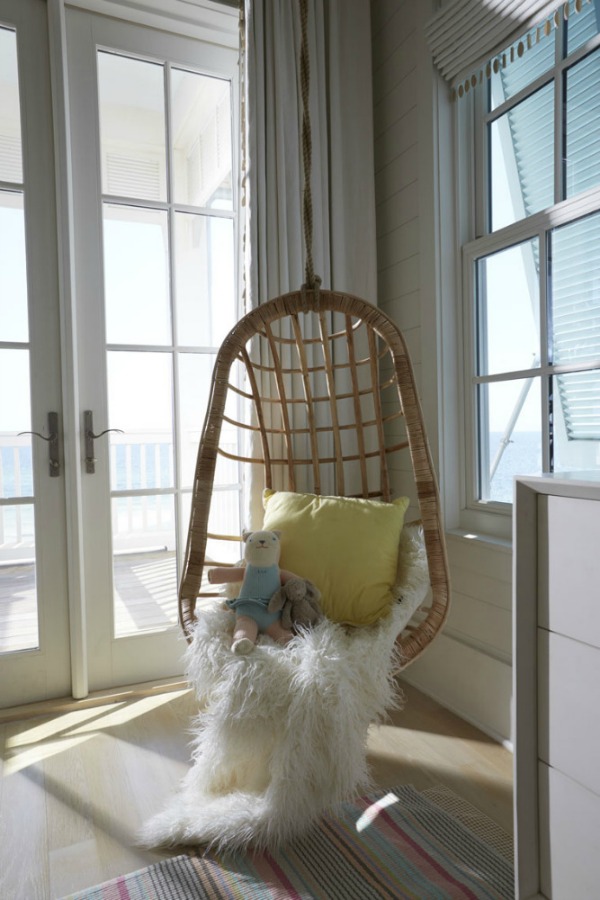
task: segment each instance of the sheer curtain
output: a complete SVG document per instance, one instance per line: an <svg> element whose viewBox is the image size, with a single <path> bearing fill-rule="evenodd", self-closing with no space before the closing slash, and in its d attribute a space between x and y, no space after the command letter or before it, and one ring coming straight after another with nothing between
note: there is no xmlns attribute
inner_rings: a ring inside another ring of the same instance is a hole
<svg viewBox="0 0 600 900"><path fill-rule="evenodd" d="M313 260L315 273L321 277L323 288L356 294L376 304L376 262L370 14L369 0L308 0L308 38L310 69L310 112L312 139ZM246 241L245 246L245 298L247 310L279 295L300 288L304 281L305 253L302 214L303 175L302 154L302 100L300 78L301 21L299 0L245 0L244 69ZM247 487L247 520L252 528L262 520L261 494L262 484L258 474ZM266 397L273 388L266 377L261 389Z"/></svg>
<svg viewBox="0 0 600 900"><path fill-rule="evenodd" d="M308 29L310 68L310 110L313 150L312 198L314 227L313 248L315 272L321 276L325 288L354 293L376 303L376 262L370 16L370 0L309 0ZM246 279L247 307L252 307L289 290L299 289L304 279L304 248L301 210L303 181L301 143L300 51L301 31L298 0L245 0L245 32L246 195L247 199Z"/></svg>

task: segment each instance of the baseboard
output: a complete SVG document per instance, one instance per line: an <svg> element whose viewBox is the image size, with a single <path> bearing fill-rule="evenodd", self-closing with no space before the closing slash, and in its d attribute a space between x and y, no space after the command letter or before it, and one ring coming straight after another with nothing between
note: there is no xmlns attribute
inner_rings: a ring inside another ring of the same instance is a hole
<svg viewBox="0 0 600 900"><path fill-rule="evenodd" d="M417 661L401 673L401 678L512 751L511 716L512 694L512 671L511 666L472 647L464 644L442 633Z"/></svg>
<svg viewBox="0 0 600 900"><path fill-rule="evenodd" d="M181 678L160 680L91 692L83 699L75 699L71 697L57 698L25 704L0 710L0 724L7 722L43 716L50 716L66 712L114 703L121 703L134 699L151 696L173 691L182 691L190 689L187 680Z"/></svg>
<svg viewBox="0 0 600 900"><path fill-rule="evenodd" d="M495 730L489 727L487 723L481 721L477 718L473 717L463 710L450 703L443 697L421 684L418 679L413 679L403 673L399 678L415 688L428 697L469 724L473 726L512 753L514 751L513 742L505 738Z"/></svg>

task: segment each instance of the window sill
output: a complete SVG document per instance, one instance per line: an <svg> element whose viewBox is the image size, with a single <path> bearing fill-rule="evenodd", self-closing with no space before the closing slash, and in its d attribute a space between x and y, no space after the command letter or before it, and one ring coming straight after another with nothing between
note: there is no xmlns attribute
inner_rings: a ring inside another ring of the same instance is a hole
<svg viewBox="0 0 600 900"><path fill-rule="evenodd" d="M467 543L478 546L483 546L506 553L512 553L512 539L507 537L502 537L480 531L468 530L460 528L450 528L445 531L447 540L456 541L462 543Z"/></svg>

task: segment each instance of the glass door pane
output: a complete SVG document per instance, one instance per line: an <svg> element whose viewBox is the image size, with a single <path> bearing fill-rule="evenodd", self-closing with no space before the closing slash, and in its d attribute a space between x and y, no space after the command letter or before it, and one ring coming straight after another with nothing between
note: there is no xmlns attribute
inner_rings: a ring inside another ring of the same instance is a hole
<svg viewBox="0 0 600 900"><path fill-rule="evenodd" d="M171 345L171 332L168 255L169 251L167 211L128 206L103 205L104 274L106 307L105 311L107 340L111 344Z"/></svg>
<svg viewBox="0 0 600 900"><path fill-rule="evenodd" d="M171 86L172 158L174 198L175 202L193 206L233 210L232 171L231 114L231 92L229 82L173 67L171 71Z"/></svg>
<svg viewBox="0 0 600 900"><path fill-rule="evenodd" d="M20 432L31 431L30 358L23 177L16 31L0 27L0 178L10 189L0 190L0 653L28 650L39 646L38 598L36 588L33 471L31 436Z"/></svg>
<svg viewBox="0 0 600 900"><path fill-rule="evenodd" d="M3 342L17 342L26 344L29 338L24 211L24 197L21 191L5 191L0 191L0 324L1 333L0 338Z"/></svg>
<svg viewBox="0 0 600 900"><path fill-rule="evenodd" d="M36 583L35 542L33 493L33 473L31 437L18 432L31 429L29 349L0 349L0 652L26 650L39 646L39 628Z"/></svg>
<svg viewBox="0 0 600 900"><path fill-rule="evenodd" d="M236 309L232 299L235 295L235 261L233 220L224 218L186 213L175 213L175 247L176 315L178 339L181 345L192 345L204 347L218 346L235 323Z"/></svg>
<svg viewBox="0 0 600 900"><path fill-rule="evenodd" d="M166 198L165 118L163 76L163 66L112 53L98 52L98 78L103 194L162 201Z"/></svg>
<svg viewBox="0 0 600 900"><path fill-rule="evenodd" d="M110 351L108 356L109 416L110 426L124 425L125 434L111 434L111 461L114 594L114 637L175 625L177 621L177 601L176 538L174 504L173 419L171 357L167 353Z"/></svg>
<svg viewBox="0 0 600 900"><path fill-rule="evenodd" d="M18 76L16 30L0 27L0 181L20 183L23 181L19 83Z"/></svg>
<svg viewBox="0 0 600 900"><path fill-rule="evenodd" d="M111 517L113 568L113 636L119 638L177 627L178 564L186 538L188 506L197 447L205 414L216 348L236 320L231 82L162 60L151 62L107 49L98 52L99 134L102 165L103 269L109 428L123 430L110 436ZM234 483L231 502L238 505L239 486Z"/></svg>

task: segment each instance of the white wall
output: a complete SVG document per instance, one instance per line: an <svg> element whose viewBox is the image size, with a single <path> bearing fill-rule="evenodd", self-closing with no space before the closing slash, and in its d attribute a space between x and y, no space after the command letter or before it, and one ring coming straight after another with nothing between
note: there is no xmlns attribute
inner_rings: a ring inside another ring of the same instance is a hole
<svg viewBox="0 0 600 900"><path fill-rule="evenodd" d="M451 197L436 198L435 184L438 171L448 165L445 139L441 141L442 155L437 156L437 91L423 30L433 4L428 0L372 0L372 33L379 304L398 323L406 336L420 390L434 457L438 462L442 494L450 498L457 488L446 479L439 449L444 439L451 446L451 433L457 429L456 410L450 383L455 360L447 360L448 334L442 339L436 328L436 306L442 295L433 263L436 225L451 209ZM409 681L500 740L511 739L511 551L505 543L447 535L453 592L451 610L445 631L404 677ZM403 493L403 472L393 472L396 493ZM444 433L439 428L442 418L447 419ZM444 290L444 303L452 292Z"/></svg>

